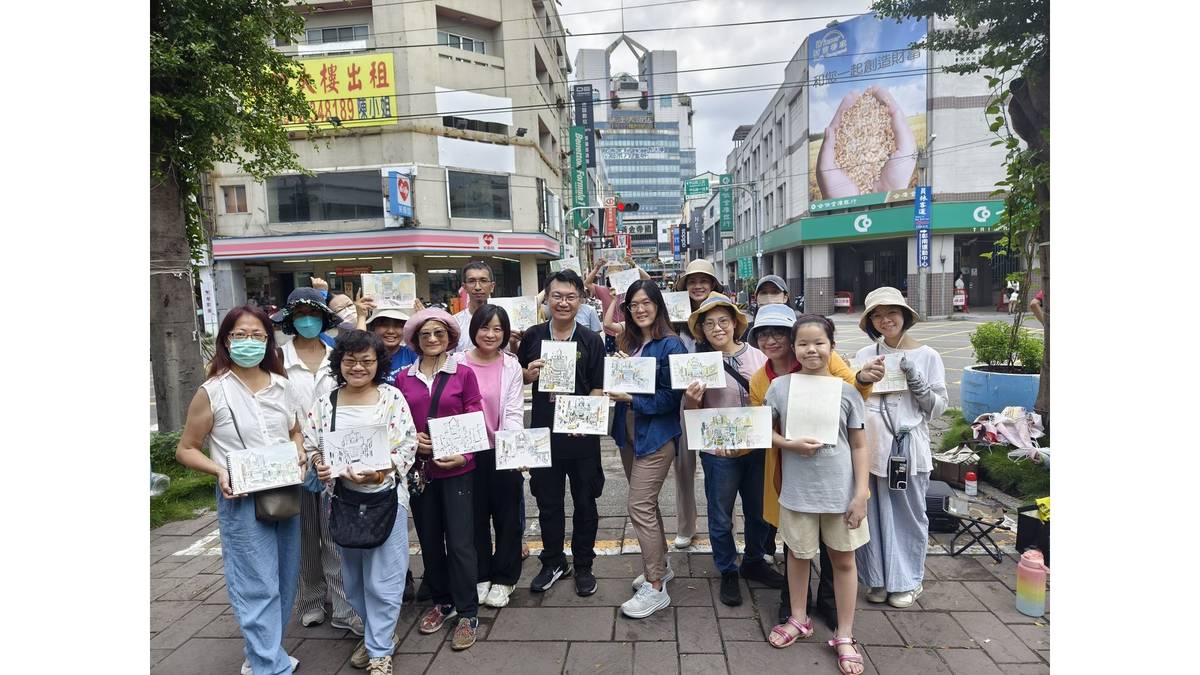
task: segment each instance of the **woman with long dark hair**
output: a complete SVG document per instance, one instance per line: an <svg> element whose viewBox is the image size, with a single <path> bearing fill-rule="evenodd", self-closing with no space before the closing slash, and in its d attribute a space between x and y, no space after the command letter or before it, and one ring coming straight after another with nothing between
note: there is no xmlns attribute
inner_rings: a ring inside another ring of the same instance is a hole
<svg viewBox="0 0 1200 675"><path fill-rule="evenodd" d="M656 358L655 393L649 394L608 393L616 403L612 436L620 447L622 460L629 485L628 512L642 551L644 573L635 583L636 594L622 605L622 613L632 618L644 618L670 605L670 598L665 585L674 575L668 564L664 528L658 498L677 451L677 441L681 433L680 412L682 391L671 389L669 355L686 353L687 349L670 326L667 309L660 290L653 281L638 280L628 288L622 308L627 318L624 332L620 335L621 356Z"/></svg>
<svg viewBox="0 0 1200 675"><path fill-rule="evenodd" d="M226 461L227 452L252 447L265 447L290 441L296 444L298 465L304 466L304 454L297 416L300 412L296 395L284 372L271 321L261 309L249 305L232 308L221 323L215 342L216 351L205 381L192 399L175 457L183 466L218 477L217 508L225 579L230 601L246 643L243 673L273 674L291 673L299 661L286 653L281 641L292 612L298 583L300 551L300 516L277 522L262 522L256 518L254 498L232 492ZM211 457L201 449L208 445Z"/></svg>

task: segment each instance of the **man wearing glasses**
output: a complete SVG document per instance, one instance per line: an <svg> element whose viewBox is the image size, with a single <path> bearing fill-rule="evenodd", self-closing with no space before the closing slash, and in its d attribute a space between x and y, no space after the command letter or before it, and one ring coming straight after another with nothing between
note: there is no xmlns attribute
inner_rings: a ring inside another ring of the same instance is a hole
<svg viewBox="0 0 1200 675"><path fill-rule="evenodd" d="M532 581L532 592L545 592L559 579L573 574L564 554L565 524L565 480L569 480L574 509L572 543L576 594L582 597L595 594L597 586L592 570L595 541L599 519L596 502L603 489L604 477L601 465L599 436L551 433L552 467L531 469L531 491L537 501L544 548L540 556L542 568ZM585 294L583 279L571 269L553 273L548 279L545 294L552 319L526 330L517 352L518 360L524 370L524 383L534 383L531 422L533 428L553 428L554 394L540 392L537 382L542 365L541 350L543 341L571 341L576 342L575 395L602 395L605 350L602 338L596 333L577 324L576 316Z"/></svg>
<svg viewBox="0 0 1200 675"><path fill-rule="evenodd" d="M475 261L467 264L462 271L463 286L467 293L469 298L467 307L453 315L460 328L460 336L455 351L464 352L470 349L473 345L470 339L470 333L469 326L473 313L489 301L495 287L494 277L489 265L482 261Z"/></svg>

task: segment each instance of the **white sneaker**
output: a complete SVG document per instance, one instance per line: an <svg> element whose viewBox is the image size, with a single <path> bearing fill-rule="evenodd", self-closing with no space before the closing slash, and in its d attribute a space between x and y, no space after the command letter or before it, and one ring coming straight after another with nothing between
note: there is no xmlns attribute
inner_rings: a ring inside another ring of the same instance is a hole
<svg viewBox="0 0 1200 675"><path fill-rule="evenodd" d="M666 570L662 580L664 584L674 578L675 574L670 562L669 556L667 559ZM632 583L632 588L635 592L639 590L646 581L644 574L640 574Z"/></svg>
<svg viewBox="0 0 1200 675"><path fill-rule="evenodd" d="M918 583L917 587L910 591L889 594L887 598L888 604L896 608L907 608L913 605L913 604L923 591L923 584Z"/></svg>
<svg viewBox="0 0 1200 675"><path fill-rule="evenodd" d="M492 584L489 592L485 600L482 604L495 608L502 608L507 606L511 594L516 586L500 584Z"/></svg>
<svg viewBox="0 0 1200 675"><path fill-rule="evenodd" d="M249 660L244 660L240 670L241 675L253 675L253 671L248 661ZM299 660L296 658L289 655L289 658L291 662L292 670L294 671L298 668Z"/></svg>
<svg viewBox="0 0 1200 675"><path fill-rule="evenodd" d="M323 608L317 608L303 614L301 618L301 626L308 627L321 624L325 621L325 612Z"/></svg>
<svg viewBox="0 0 1200 675"><path fill-rule="evenodd" d="M677 535L674 541L674 547L678 549L685 549L692 545L693 537L686 537L682 535Z"/></svg>
<svg viewBox="0 0 1200 675"><path fill-rule="evenodd" d="M644 583L633 597L621 605L622 613L631 618L639 619L647 617L659 610L668 607L670 603L670 598L664 585L663 590L657 592L650 583Z"/></svg>
<svg viewBox="0 0 1200 675"><path fill-rule="evenodd" d="M488 597L490 589L492 585L491 582L481 582L477 584L477 598L478 604L484 604L487 597Z"/></svg>
<svg viewBox="0 0 1200 675"><path fill-rule="evenodd" d="M363 637L365 633L365 627L362 619L356 615L352 615L349 619L336 617L331 620L330 625L335 628L349 631L359 637Z"/></svg>
<svg viewBox="0 0 1200 675"><path fill-rule="evenodd" d="M871 603L876 604L880 604L886 602L888 598L888 594L885 587L871 587L866 594L866 600Z"/></svg>

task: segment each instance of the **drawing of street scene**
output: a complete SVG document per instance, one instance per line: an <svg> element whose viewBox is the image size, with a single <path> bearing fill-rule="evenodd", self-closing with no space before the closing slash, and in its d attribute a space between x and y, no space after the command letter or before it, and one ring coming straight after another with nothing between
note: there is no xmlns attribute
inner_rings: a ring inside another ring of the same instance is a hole
<svg viewBox="0 0 1200 675"><path fill-rule="evenodd" d="M604 391L654 394L655 384L655 370L658 362L654 358L636 357L625 358L615 357L605 357L605 370Z"/></svg>
<svg viewBox="0 0 1200 675"><path fill-rule="evenodd" d="M363 427L327 432L322 435L322 449L325 463L329 465L334 475L341 475L344 470L351 467L358 472L387 469L392 465L386 439L386 426L381 424Z"/></svg>
<svg viewBox="0 0 1200 675"><path fill-rule="evenodd" d="M686 410L684 413L689 449L694 450L733 449L746 449L765 448L771 446L771 410L764 406Z"/></svg>
<svg viewBox="0 0 1200 675"><path fill-rule="evenodd" d="M608 431L609 398L605 396L556 396L555 404L554 433L570 433L594 435L605 435Z"/></svg>
<svg viewBox="0 0 1200 675"><path fill-rule="evenodd" d="M724 388L726 384L720 352L700 352L692 354L673 354L669 356L672 384L672 389L685 389L693 382L698 381L704 384L709 388Z"/></svg>
<svg viewBox="0 0 1200 675"><path fill-rule="evenodd" d="M515 331L523 331L538 323L537 318L536 300L532 297L527 297L490 298L489 303L503 308L508 316L511 329Z"/></svg>
<svg viewBox="0 0 1200 675"><path fill-rule="evenodd" d="M227 455L227 469L230 476L231 488L238 494L250 493L283 486L298 484L303 480L302 470L298 463L297 447L294 443L288 442L262 448L251 448L243 450L232 450Z"/></svg>
<svg viewBox="0 0 1200 675"><path fill-rule="evenodd" d="M552 462L551 451L550 428L532 428L534 429L504 430L496 432L496 469L513 469L543 467L550 467Z"/></svg>
<svg viewBox="0 0 1200 675"><path fill-rule="evenodd" d="M490 445L486 430L483 411L477 411L441 418L429 418L429 433L433 448L433 457L437 459L458 454L474 452L489 449Z"/></svg>
<svg viewBox="0 0 1200 675"><path fill-rule="evenodd" d="M569 342L543 341L541 345L541 354L544 364L540 371L538 382L538 388L540 392L573 393L575 389L576 361L576 343Z"/></svg>
<svg viewBox="0 0 1200 675"><path fill-rule="evenodd" d="M391 306L406 308L412 308L415 295L415 273L382 273L380 274L364 274L360 276L364 295L372 297L380 307Z"/></svg>
<svg viewBox="0 0 1200 675"><path fill-rule="evenodd" d="M663 298L668 310L669 320L672 322L686 322L691 314L691 309L688 291L673 292L663 293Z"/></svg>

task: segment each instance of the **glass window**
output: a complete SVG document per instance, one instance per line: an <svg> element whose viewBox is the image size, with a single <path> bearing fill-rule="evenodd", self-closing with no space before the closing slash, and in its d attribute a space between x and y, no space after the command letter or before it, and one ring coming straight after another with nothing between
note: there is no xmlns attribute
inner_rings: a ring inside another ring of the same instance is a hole
<svg viewBox="0 0 1200 675"><path fill-rule="evenodd" d="M366 25L359 25L353 27L353 39L358 40L364 40L368 38L368 29Z"/></svg>
<svg viewBox="0 0 1200 675"><path fill-rule="evenodd" d="M667 108L672 106L672 95L662 95L660 98L660 107Z"/></svg>
<svg viewBox="0 0 1200 675"><path fill-rule="evenodd" d="M461 37L461 49L468 51L474 51L474 42L471 38Z"/></svg>
<svg viewBox="0 0 1200 675"><path fill-rule="evenodd" d="M438 34L438 44L445 45L449 44L449 37L447 33L439 31Z"/></svg>
<svg viewBox="0 0 1200 675"><path fill-rule="evenodd" d="M296 222L383 218L382 194L382 181L378 171L358 172L343 172L319 174L315 176L283 176L271 178L267 180L269 217L272 222Z"/></svg>
<svg viewBox="0 0 1200 675"><path fill-rule="evenodd" d="M450 215L454 218L474 218L504 220L510 220L509 180L507 175L482 174L456 171L448 171L450 202Z"/></svg>
<svg viewBox="0 0 1200 675"><path fill-rule="evenodd" d="M248 213L248 209L246 193L246 187L243 185L228 185L222 187L224 197L225 209L225 213L229 214L238 213Z"/></svg>
<svg viewBox="0 0 1200 675"><path fill-rule="evenodd" d="M338 28L327 28L322 30L322 41L327 43L330 42L336 42L338 39Z"/></svg>
<svg viewBox="0 0 1200 675"><path fill-rule="evenodd" d="M321 29L308 29L306 32L306 42L309 44L318 44L322 42L322 33Z"/></svg>
<svg viewBox="0 0 1200 675"><path fill-rule="evenodd" d="M455 48L461 48L461 37L456 35L448 35L448 45Z"/></svg>

